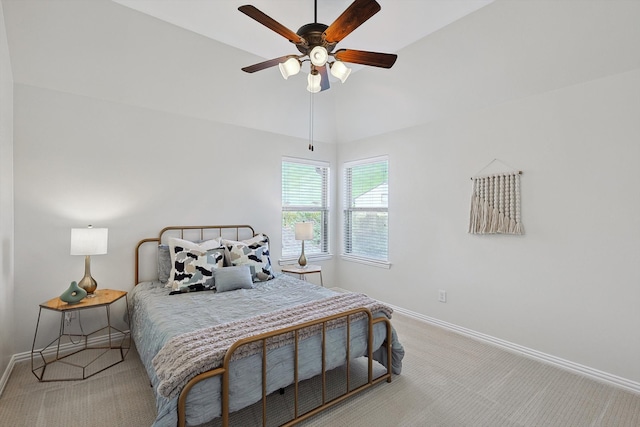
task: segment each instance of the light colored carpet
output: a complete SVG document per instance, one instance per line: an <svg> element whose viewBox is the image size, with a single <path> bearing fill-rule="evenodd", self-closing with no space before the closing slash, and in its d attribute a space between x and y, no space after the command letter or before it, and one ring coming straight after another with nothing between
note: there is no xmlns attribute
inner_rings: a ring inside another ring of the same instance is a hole
<svg viewBox="0 0 640 427"><path fill-rule="evenodd" d="M485 426L489 427L512 426L587 426L640 427L640 395L598 382L398 314L394 314L393 323L406 350L402 375L394 377L392 383L383 383L302 423L305 427L334 426L354 427L389 426ZM28 361L17 364L0 400L0 426L66 427L71 426L150 426L155 418L155 404L146 374L133 347L125 361L84 381L39 383L31 372ZM288 389L284 395L275 394L269 398L275 405L268 415L269 425L292 411L291 393ZM261 406L255 406L234 414L232 425L245 427L261 424ZM339 387L332 380L332 388ZM332 375L341 375L337 369ZM214 421L209 426L219 425Z"/></svg>

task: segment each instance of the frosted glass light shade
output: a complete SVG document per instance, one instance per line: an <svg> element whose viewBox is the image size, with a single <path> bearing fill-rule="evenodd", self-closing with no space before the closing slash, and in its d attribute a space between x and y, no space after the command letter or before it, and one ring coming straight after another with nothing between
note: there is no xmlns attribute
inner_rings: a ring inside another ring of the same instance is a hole
<svg viewBox="0 0 640 427"><path fill-rule="evenodd" d="M284 62L278 64L279 69L284 79L288 79L288 77L296 74L300 72L301 66L300 61L296 58L289 58Z"/></svg>
<svg viewBox="0 0 640 427"><path fill-rule="evenodd" d="M320 91L321 89L321 76L318 74L314 74L310 73L308 76L308 83L307 90L312 93L316 93Z"/></svg>
<svg viewBox="0 0 640 427"><path fill-rule="evenodd" d="M309 240L313 239L313 222L300 222L295 224L295 239L304 241L305 240Z"/></svg>
<svg viewBox="0 0 640 427"><path fill-rule="evenodd" d="M70 255L96 255L107 254L108 238L108 228L90 228L75 228L71 229L71 244Z"/></svg>
<svg viewBox="0 0 640 427"><path fill-rule="evenodd" d="M339 61L336 61L330 65L331 74L338 79L343 83L344 83L351 73L351 69L345 66L343 62Z"/></svg>
<svg viewBox="0 0 640 427"><path fill-rule="evenodd" d="M320 46L316 46L310 51L309 55L311 63L316 66L324 66L328 59L328 53L325 47Z"/></svg>

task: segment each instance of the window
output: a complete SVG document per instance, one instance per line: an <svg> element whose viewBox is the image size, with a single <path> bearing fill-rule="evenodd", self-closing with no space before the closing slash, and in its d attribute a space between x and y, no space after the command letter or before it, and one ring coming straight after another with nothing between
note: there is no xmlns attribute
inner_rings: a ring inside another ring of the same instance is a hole
<svg viewBox="0 0 640 427"><path fill-rule="evenodd" d="M314 238L310 241L305 241L305 254L312 259L316 255L329 255L329 164L325 162L320 162L300 159L284 158L282 162L282 259L297 259L301 252L301 242L295 240L295 222L310 221L314 223Z"/></svg>
<svg viewBox="0 0 640 427"><path fill-rule="evenodd" d="M388 160L386 156L377 158L345 163L344 168L344 251L343 255L347 258L388 266Z"/></svg>

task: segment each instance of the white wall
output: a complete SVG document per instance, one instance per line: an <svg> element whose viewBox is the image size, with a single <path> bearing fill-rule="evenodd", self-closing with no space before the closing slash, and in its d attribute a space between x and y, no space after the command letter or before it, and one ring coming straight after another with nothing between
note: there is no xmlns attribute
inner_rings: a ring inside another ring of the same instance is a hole
<svg viewBox="0 0 640 427"><path fill-rule="evenodd" d="M272 260L278 260L281 252L280 228L281 218L281 156L308 157L307 141L199 119L18 84L15 88L15 195L16 261L15 270L16 352L30 350L39 303L61 294L72 280L80 280L85 264L82 257L69 256L70 228L91 225L110 228L108 255L92 257L92 275L102 288L130 290L133 284L133 249L140 239L154 236L166 225L247 223L272 236ZM317 143L313 158L332 162L335 158L335 145ZM55 329L56 321L49 319L44 324ZM328 266L326 279L331 280L332 274Z"/></svg>
<svg viewBox="0 0 640 427"><path fill-rule="evenodd" d="M640 382L640 311L638 307L640 300L640 215L640 169L636 166L640 157L640 69L551 92L453 118L339 146L338 163L364 157L389 154L389 225L391 270L340 261L336 270L342 287L366 293L400 307L628 379ZM471 187L471 177L496 157L522 171L522 219L527 233L523 236L481 236L467 234ZM447 290L447 303L438 303L439 289Z"/></svg>
<svg viewBox="0 0 640 427"><path fill-rule="evenodd" d="M258 62L259 58L107 0L85 2L4 1L15 85L15 260L15 331L15 353L30 350L39 303L59 295L83 274L83 258L69 256L70 228L91 225L109 227L109 254L92 257L91 269L99 287L129 290L133 284L133 249L138 240L154 235L166 225L248 223L272 237L272 259L280 257L280 163L282 156L307 157L334 162L336 146L317 142L313 155L307 151L309 93L278 77L277 69L256 76L240 72L240 66ZM332 100L327 96L316 99L318 108L329 113L316 115L317 140L331 138L333 127L325 125L332 116L332 109L321 107ZM53 330L58 323L50 315L43 323ZM332 278L331 265L326 266L325 278ZM277 134L269 132L273 127L283 130Z"/></svg>
<svg viewBox="0 0 640 427"><path fill-rule="evenodd" d="M388 153L390 162L390 271L341 261L336 269L342 287L361 291L421 314L631 380L640 382L640 310L640 260L639 173L636 165L640 157L640 55L636 52L640 42L640 1L551 1L517 2L499 0L400 51L398 61L385 80L388 86L377 85L373 74L361 75L344 86L350 95L337 105L338 138L348 144L339 144L338 163ZM522 171L522 207L526 236L472 236L467 234L471 176L496 158ZM447 290L448 303L437 303L438 289ZM394 125L396 130L380 134L384 120Z"/></svg>
<svg viewBox="0 0 640 427"><path fill-rule="evenodd" d="M13 79L6 35L3 8L0 2L0 256L1 260L0 269L0 325L4 325L0 329L0 372L4 372L14 351L13 336L13 319L14 307L13 302L14 280L14 240L13 163Z"/></svg>

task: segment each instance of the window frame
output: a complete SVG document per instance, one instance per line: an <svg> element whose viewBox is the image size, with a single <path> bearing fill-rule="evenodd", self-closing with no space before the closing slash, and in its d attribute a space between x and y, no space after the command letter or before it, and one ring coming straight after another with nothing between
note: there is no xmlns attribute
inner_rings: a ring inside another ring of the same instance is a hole
<svg viewBox="0 0 640 427"><path fill-rule="evenodd" d="M281 161L281 257L278 261L280 265L294 264L299 258L301 251L301 242L295 240L295 244L287 244L285 237L284 217L286 212L318 212L322 218L320 222L320 236L319 240L320 252L314 251L308 241L305 245L305 255L309 261L317 261L329 259L332 257L330 250L330 224L331 208L330 204L331 196L331 180L330 176L331 172L331 162L283 156ZM285 188L284 165L286 163L311 166L324 169L324 177L325 181L322 185L324 186L324 206L313 207L298 205L285 205ZM291 251L295 247L295 254Z"/></svg>
<svg viewBox="0 0 640 427"><path fill-rule="evenodd" d="M389 254L389 193L388 189L389 183L389 156L380 156L344 162L342 168L342 239L342 245L341 258L345 260L383 268L390 268L391 264ZM378 213L382 212L386 214L386 257L377 258L351 252L347 252L349 247L353 250L352 243L353 238L352 229L352 221L349 221L353 212ZM381 206L373 207L354 207L351 199L352 183L351 179L352 171L355 167L368 165L386 162L387 174L387 184L386 207ZM351 238L351 242L347 241Z"/></svg>

